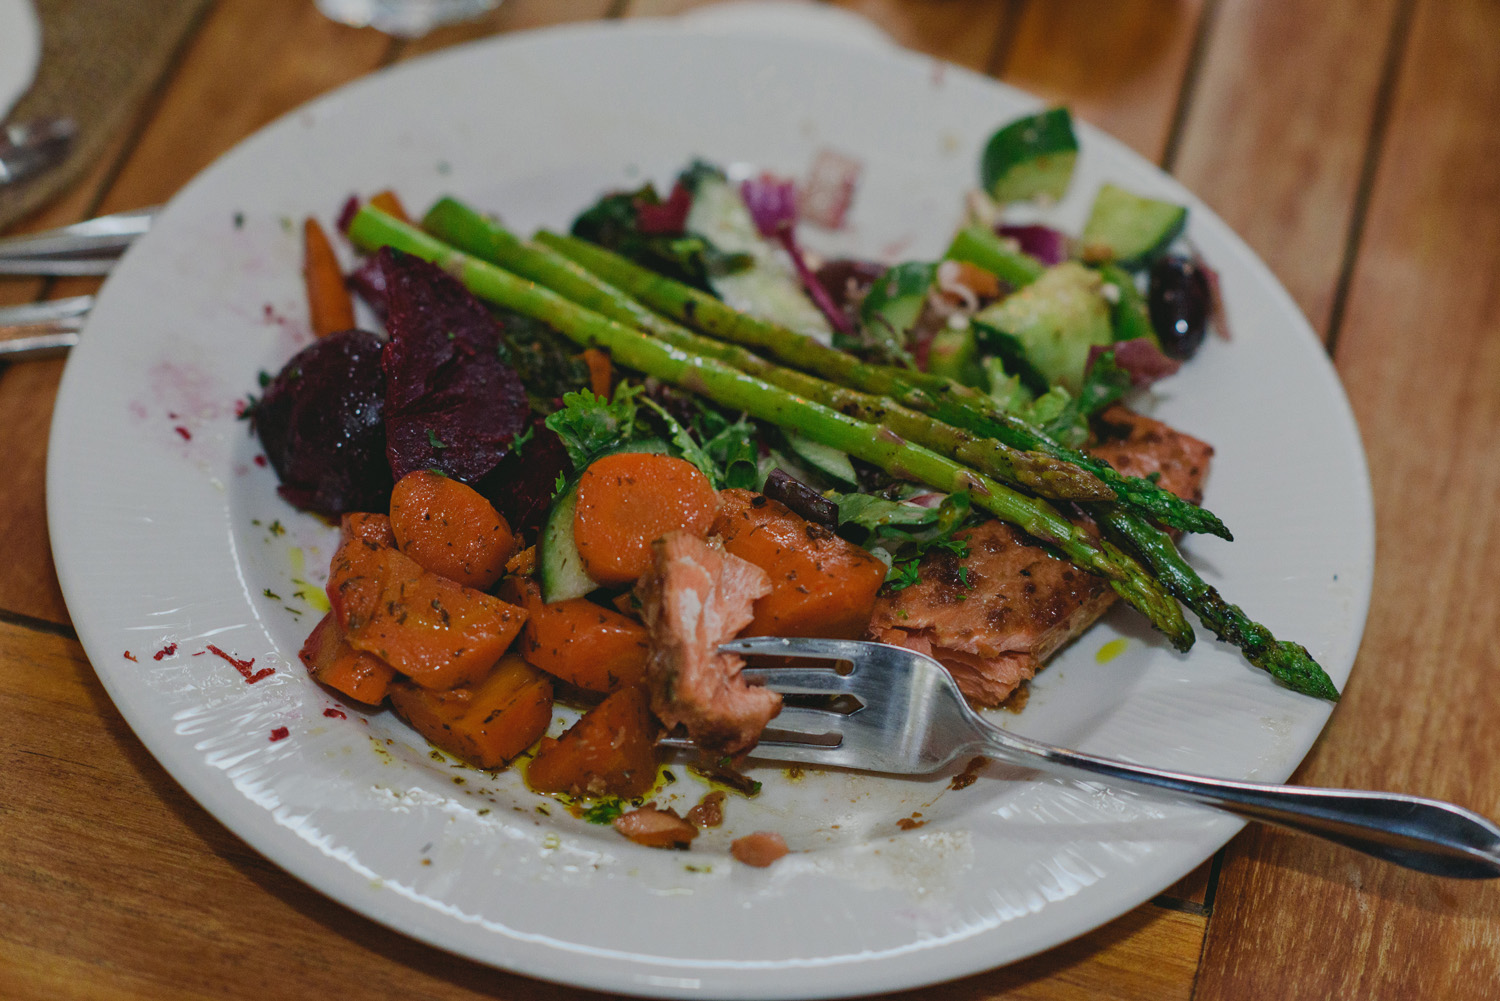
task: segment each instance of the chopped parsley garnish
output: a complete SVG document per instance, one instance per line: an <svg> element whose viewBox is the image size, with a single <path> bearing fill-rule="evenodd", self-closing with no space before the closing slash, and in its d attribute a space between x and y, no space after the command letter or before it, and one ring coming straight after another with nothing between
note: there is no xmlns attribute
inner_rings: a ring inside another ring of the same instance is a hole
<svg viewBox="0 0 1500 1001"><path fill-rule="evenodd" d="M624 812L623 804L617 798L611 798L599 802L583 810L582 816L584 820L590 823L602 825L609 825Z"/></svg>

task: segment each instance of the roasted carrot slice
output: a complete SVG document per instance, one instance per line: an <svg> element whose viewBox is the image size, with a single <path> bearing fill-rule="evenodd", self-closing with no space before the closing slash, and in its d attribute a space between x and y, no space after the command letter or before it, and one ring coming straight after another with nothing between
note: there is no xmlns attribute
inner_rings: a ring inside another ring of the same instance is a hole
<svg viewBox="0 0 1500 1001"><path fill-rule="evenodd" d="M411 220L398 197L392 189L385 189L372 196L369 200L370 205L403 222L411 223Z"/></svg>
<svg viewBox="0 0 1500 1001"><path fill-rule="evenodd" d="M643 681L648 651L646 627L624 615L581 598L547 604L542 601L540 587L529 579L508 578L500 593L504 599L525 608L528 620L520 635L519 650L526 661L578 687L608 694Z"/></svg>
<svg viewBox="0 0 1500 1001"><path fill-rule="evenodd" d="M299 657L315 680L359 702L375 706L384 701L390 684L397 674L388 664L371 654L356 650L347 643L334 615L331 611L316 625L299 651Z"/></svg>
<svg viewBox="0 0 1500 1001"><path fill-rule="evenodd" d="M352 298L345 284L341 268L328 239L320 224L310 215L304 221L304 273L312 331L318 338L355 327Z"/></svg>
<svg viewBox="0 0 1500 1001"><path fill-rule="evenodd" d="M434 471L418 470L408 474L395 484L390 503L390 521L398 549L428 570L472 588L487 589L500 579L515 543L508 523L481 494L463 483Z"/></svg>
<svg viewBox="0 0 1500 1001"><path fill-rule="evenodd" d="M505 568L506 573L530 576L535 572L537 564L537 547L533 544L518 552L507 561Z"/></svg>
<svg viewBox="0 0 1500 1001"><path fill-rule="evenodd" d="M715 518L718 500L710 482L696 467L682 459L654 453L619 453L596 460L584 471L579 482L573 535L586 572L595 580L606 585L630 584L649 568L652 561L651 542L673 530L687 530L701 537L706 535Z"/></svg>
<svg viewBox="0 0 1500 1001"><path fill-rule="evenodd" d="M588 348L578 356L588 367L591 391L597 396L607 399L611 396L613 376L611 359L608 354L596 348Z"/></svg>
<svg viewBox="0 0 1500 1001"><path fill-rule="evenodd" d="M341 536L343 540L357 537L387 547L393 547L397 545L389 517L380 513L352 512L343 515L341 519Z"/></svg>
<svg viewBox="0 0 1500 1001"><path fill-rule="evenodd" d="M620 690L586 713L557 739L543 737L539 750L526 768L526 781L535 791L583 796L612 795L627 799L643 795L656 782L655 743L657 728L651 716L645 692L636 685Z"/></svg>
<svg viewBox="0 0 1500 1001"><path fill-rule="evenodd" d="M394 543L385 516L358 517L353 519L346 515L344 521L344 538L331 561L329 578L326 589L332 613L342 634L346 635L352 624L368 621L377 613L384 591L385 565L383 553L394 550ZM385 523L384 538L378 533L381 523Z"/></svg>
<svg viewBox="0 0 1500 1001"><path fill-rule="evenodd" d="M551 718L552 689L545 676L518 657L506 656L479 682L445 691L435 691L406 681L395 682L390 691L392 707L416 730L436 746L480 768L498 768L543 736Z"/></svg>
<svg viewBox="0 0 1500 1001"><path fill-rule="evenodd" d="M731 489L720 492L721 508L712 530L723 538L725 550L763 569L771 578L772 590L755 602L753 620L743 634L855 638L862 636L871 616L876 595L886 576L886 566L877 558L825 528L807 521L780 503L747 490Z"/></svg>
<svg viewBox="0 0 1500 1001"><path fill-rule="evenodd" d="M346 589L359 599L333 603L351 646L374 654L423 687L445 689L481 680L512 642L526 619L524 610L428 571L395 549L380 548L353 554L349 561L368 576L350 579L358 584ZM378 590L368 582L371 577L378 583Z"/></svg>

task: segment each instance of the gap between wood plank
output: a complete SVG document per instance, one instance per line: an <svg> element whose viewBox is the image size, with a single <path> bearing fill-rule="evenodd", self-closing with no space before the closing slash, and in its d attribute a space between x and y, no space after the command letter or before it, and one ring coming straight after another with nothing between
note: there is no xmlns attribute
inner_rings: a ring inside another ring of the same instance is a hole
<svg viewBox="0 0 1500 1001"><path fill-rule="evenodd" d="M1394 13L1363 162L1351 211L1350 226L1337 277L1334 295L1329 314L1325 349L1330 357L1335 357L1367 218L1401 69L1407 49L1411 25L1415 14L1416 0L1400 0Z"/></svg>
<svg viewBox="0 0 1500 1001"><path fill-rule="evenodd" d="M78 642L78 636L74 628L69 624L53 622L49 620L11 611L0 609L0 624L12 625L33 631L45 633Z"/></svg>
<svg viewBox="0 0 1500 1001"><path fill-rule="evenodd" d="M992 51L986 66L986 74L998 80L1004 75L1026 7L1026 0L1007 0Z"/></svg>
<svg viewBox="0 0 1500 1001"><path fill-rule="evenodd" d="M1217 20L1221 0L1207 0L1195 31L1194 41L1185 65L1176 103L1163 150L1160 167L1169 174L1175 173L1175 164L1180 149L1182 137L1201 75L1201 70Z"/></svg>

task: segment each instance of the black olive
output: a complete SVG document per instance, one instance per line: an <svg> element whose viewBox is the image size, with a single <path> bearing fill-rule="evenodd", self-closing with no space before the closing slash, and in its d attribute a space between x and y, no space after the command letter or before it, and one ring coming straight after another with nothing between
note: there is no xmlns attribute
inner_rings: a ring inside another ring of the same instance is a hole
<svg viewBox="0 0 1500 1001"><path fill-rule="evenodd" d="M1204 268L1191 258L1174 255L1160 258L1150 271L1148 302L1151 321L1165 354L1177 360L1187 360L1198 350L1204 339L1211 307L1211 294L1208 278Z"/></svg>

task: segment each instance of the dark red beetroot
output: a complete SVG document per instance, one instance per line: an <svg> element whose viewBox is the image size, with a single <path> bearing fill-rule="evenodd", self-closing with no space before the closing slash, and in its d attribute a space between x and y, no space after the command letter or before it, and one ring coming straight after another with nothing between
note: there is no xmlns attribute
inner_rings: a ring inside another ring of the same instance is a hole
<svg viewBox="0 0 1500 1001"><path fill-rule="evenodd" d="M381 368L383 343L374 333L352 330L321 338L297 354L270 384L252 413L252 424L279 479L281 495L296 507L327 514L386 509L393 481L387 459L384 421L385 383Z"/></svg>
<svg viewBox="0 0 1500 1001"><path fill-rule="evenodd" d="M510 450L514 437L530 424L530 409L524 386L516 372L499 357L500 327L485 307L456 280L433 264L384 248L379 255L386 286L388 342L381 362L386 379L386 421L387 455L395 479L417 469L434 469L472 485L490 473Z"/></svg>
<svg viewBox="0 0 1500 1001"><path fill-rule="evenodd" d="M528 532L540 529L550 508L558 477L571 474L571 462L558 435L546 427L542 415L532 417L532 432L519 449L512 449L491 472L474 486L506 519L513 531Z"/></svg>
<svg viewBox="0 0 1500 1001"><path fill-rule="evenodd" d="M387 294L385 274L382 268L380 254L366 258L346 276L345 283L348 288L367 302L381 319L385 319L387 312Z"/></svg>

